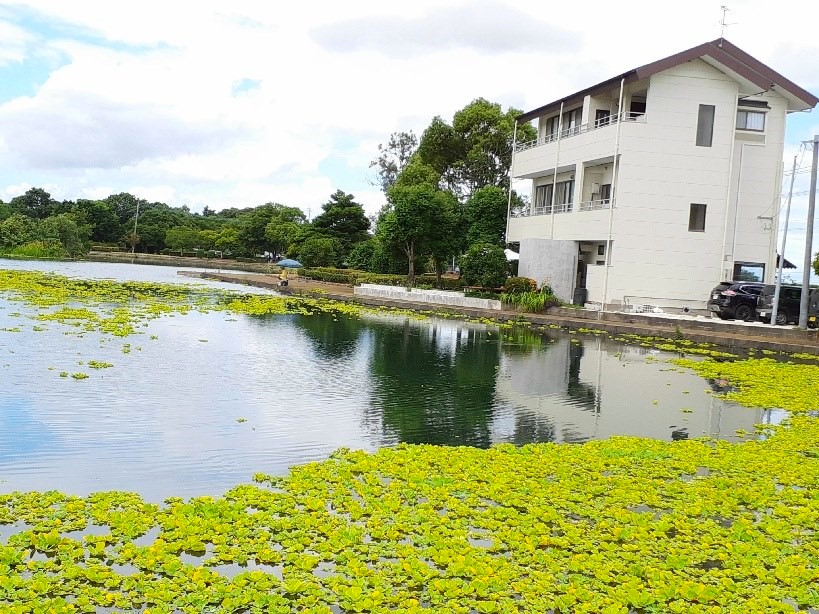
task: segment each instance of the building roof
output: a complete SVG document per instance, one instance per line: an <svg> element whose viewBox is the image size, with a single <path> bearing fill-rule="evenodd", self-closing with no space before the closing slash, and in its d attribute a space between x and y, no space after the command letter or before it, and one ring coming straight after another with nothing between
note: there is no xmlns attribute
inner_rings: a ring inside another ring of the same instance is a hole
<svg viewBox="0 0 819 614"><path fill-rule="evenodd" d="M580 102L585 96L603 92L619 86L620 80L625 80L626 84L637 81L695 59L702 59L716 68L740 81L746 82L762 91L773 90L787 99L789 111L810 110L819 103L819 99L761 62L757 60L725 39L721 38L697 46L615 76L602 82L518 116L518 121L528 121L553 112L559 109L561 104Z"/></svg>

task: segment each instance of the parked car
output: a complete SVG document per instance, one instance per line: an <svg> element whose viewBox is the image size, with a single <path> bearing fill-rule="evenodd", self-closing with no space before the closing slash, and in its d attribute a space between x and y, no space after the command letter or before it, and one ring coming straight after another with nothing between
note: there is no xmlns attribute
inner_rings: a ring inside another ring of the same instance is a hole
<svg viewBox="0 0 819 614"><path fill-rule="evenodd" d="M811 328L815 328L819 327L819 289L814 289L809 296L808 319L808 326Z"/></svg>
<svg viewBox="0 0 819 614"><path fill-rule="evenodd" d="M722 319L737 319L749 321L755 319L757 301L765 284L752 282L731 282L727 281L721 283L712 290L707 305L710 311Z"/></svg>
<svg viewBox="0 0 819 614"><path fill-rule="evenodd" d="M781 286L777 311L776 325L784 325L793 322L797 322L799 317L801 296L802 290L801 286L785 286ZM759 297L757 308L757 314L760 321L766 322L770 322L773 306L773 299L775 292L775 285L765 285Z"/></svg>

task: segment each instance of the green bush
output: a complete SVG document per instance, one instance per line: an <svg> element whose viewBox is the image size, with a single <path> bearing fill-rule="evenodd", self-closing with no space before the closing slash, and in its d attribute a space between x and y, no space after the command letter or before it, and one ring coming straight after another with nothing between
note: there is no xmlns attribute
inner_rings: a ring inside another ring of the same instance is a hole
<svg viewBox="0 0 819 614"><path fill-rule="evenodd" d="M46 258L50 259L57 258L62 258L66 256L65 250L59 242L49 241L33 241L13 248L7 252L7 255L25 258Z"/></svg>
<svg viewBox="0 0 819 614"><path fill-rule="evenodd" d="M519 294L527 292L533 292L537 290L537 285L534 279L523 277L509 277L505 282L503 291L507 294Z"/></svg>
<svg viewBox="0 0 819 614"><path fill-rule="evenodd" d="M325 267L306 267L299 270L299 275L313 280L354 285L365 283L382 285L405 286L407 277L403 275L378 274L352 269L340 269ZM459 279L442 278L440 285L441 289L457 291L462 290L464 285L463 281ZM416 287L437 287L437 282L434 275L421 275L416 277Z"/></svg>
<svg viewBox="0 0 819 614"><path fill-rule="evenodd" d="M533 292L511 293L501 293L500 298L501 302L507 306L511 306L519 310L534 313L543 311L548 307L560 305L560 300L550 293L539 291Z"/></svg>
<svg viewBox="0 0 819 614"><path fill-rule="evenodd" d="M460 262L462 276L467 286L478 286L488 288L502 287L508 276L508 263L503 248L497 245L485 243L476 243L469 247L466 253L461 257Z"/></svg>

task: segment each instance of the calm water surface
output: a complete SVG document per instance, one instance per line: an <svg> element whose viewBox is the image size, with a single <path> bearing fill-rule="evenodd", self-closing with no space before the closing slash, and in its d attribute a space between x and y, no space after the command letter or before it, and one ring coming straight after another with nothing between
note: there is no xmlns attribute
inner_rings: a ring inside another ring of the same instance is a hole
<svg viewBox="0 0 819 614"><path fill-rule="evenodd" d="M95 334L64 336L65 326L49 322L45 331L35 333L24 309L0 297L0 329L21 328L21 332L0 331L0 491L57 489L80 494L101 490L133 490L150 499L220 493L259 472L285 474L290 466L325 458L338 447L373 449L402 442L486 446L502 442L578 442L617 435L636 435L668 440L704 435L732 439L737 429L753 430L753 424L782 418L714 399L710 383L667 362L674 355L592 336L523 330L502 340L496 327L445 320L422 320L382 315L357 319L331 315L255 317L219 313L182 315L150 321L140 334L124 339ZM192 283L168 267L98 263L41 263L0 261L0 268L45 270L78 277ZM94 371L78 363L93 360L111 362L114 368ZM59 378L60 371L90 373L87 381ZM207 284L237 290L236 285Z"/></svg>

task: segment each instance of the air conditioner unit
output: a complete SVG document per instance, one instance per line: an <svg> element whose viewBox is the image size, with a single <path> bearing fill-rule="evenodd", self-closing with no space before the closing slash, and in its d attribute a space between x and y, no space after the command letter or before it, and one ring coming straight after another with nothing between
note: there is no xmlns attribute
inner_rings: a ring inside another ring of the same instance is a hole
<svg viewBox="0 0 819 614"><path fill-rule="evenodd" d="M600 193L600 189L601 187L600 183L591 183L591 192L594 193Z"/></svg>

